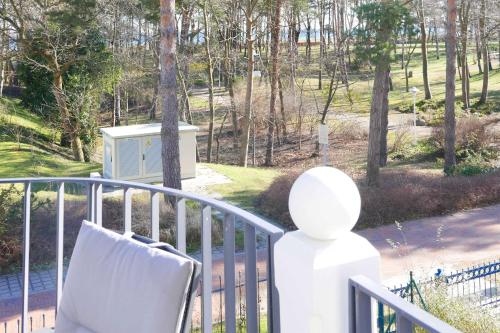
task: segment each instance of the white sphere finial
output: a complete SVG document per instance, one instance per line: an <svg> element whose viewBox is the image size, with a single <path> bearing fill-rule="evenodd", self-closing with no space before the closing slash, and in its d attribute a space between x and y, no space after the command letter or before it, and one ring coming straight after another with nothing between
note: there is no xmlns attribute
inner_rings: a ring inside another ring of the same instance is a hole
<svg viewBox="0 0 500 333"><path fill-rule="evenodd" d="M351 178L340 170L329 167L318 167L309 170L302 174L295 182L292 187L289 197L289 211L296 227L310 237L322 240L329 240L336 239L343 234L351 231L358 219L361 207L361 198L357 187Z"/></svg>

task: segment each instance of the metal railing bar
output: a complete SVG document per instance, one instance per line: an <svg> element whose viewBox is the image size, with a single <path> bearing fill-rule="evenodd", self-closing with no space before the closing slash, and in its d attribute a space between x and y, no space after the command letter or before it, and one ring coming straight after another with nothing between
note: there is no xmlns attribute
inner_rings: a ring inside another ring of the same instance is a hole
<svg viewBox="0 0 500 333"><path fill-rule="evenodd" d="M210 206L202 206L201 213L202 243L202 305L202 333L212 333L212 253L212 234L211 229L212 219Z"/></svg>
<svg viewBox="0 0 500 333"><path fill-rule="evenodd" d="M102 226L102 189L103 185L99 183L98 183L96 184L95 185L95 192L94 201L95 199L94 210L95 214L94 221L98 226Z"/></svg>
<svg viewBox="0 0 500 333"><path fill-rule="evenodd" d="M355 294L356 299L355 302L355 321L356 333L372 333L372 300L370 296L359 289L356 289Z"/></svg>
<svg viewBox="0 0 500 333"><path fill-rule="evenodd" d="M245 261L245 289L246 309L247 331L251 333L257 332L258 328L257 307L257 274L256 267L257 263L256 258L256 230L252 225L246 224L244 228L244 239Z"/></svg>
<svg viewBox="0 0 500 333"><path fill-rule="evenodd" d="M184 198L190 200L196 201L204 205L209 206L223 213L231 213L239 217L239 219L244 221L263 231L268 234L274 234L281 235L283 230L267 221L244 210L222 201L178 190L155 185L142 184L126 181L121 181L99 178L76 178L64 177L62 178L22 178L0 179L0 184L11 183L11 184L28 182L35 183L53 182L58 183L63 182L67 183L100 184L107 186L131 187L135 189L161 193L178 198Z"/></svg>
<svg viewBox="0 0 500 333"><path fill-rule="evenodd" d="M186 214L186 201L184 198L176 199L176 243L177 249L181 252L185 254L187 251L187 246L186 239L187 235Z"/></svg>
<svg viewBox="0 0 500 333"><path fill-rule="evenodd" d="M235 270L235 215L225 213L224 218L224 236L223 240L224 244L224 286L225 308L225 332L236 332L236 295L235 290L236 286L235 279L236 279Z"/></svg>
<svg viewBox="0 0 500 333"><path fill-rule="evenodd" d="M150 192L151 196L151 206L150 204L151 212L151 238L155 241L159 241L160 237L159 236L159 199L160 193L156 192Z"/></svg>
<svg viewBox="0 0 500 333"><path fill-rule="evenodd" d="M61 182L58 186L57 193L57 202L56 207L57 211L56 213L57 223L56 238L57 236L56 255L56 315L59 308L60 303L62 294L63 286L63 278L64 238L64 205L65 183Z"/></svg>
<svg viewBox="0 0 500 333"><path fill-rule="evenodd" d="M30 269L29 265L30 249L30 232L31 210L31 182L27 181L24 186L24 206L23 219L24 217L23 226L23 279L22 304L21 333L28 333L28 327L29 291L29 273Z"/></svg>
<svg viewBox="0 0 500 333"><path fill-rule="evenodd" d="M397 311L396 312L396 325L398 333L413 333L414 326L412 322L404 316L401 312Z"/></svg>
<svg viewBox="0 0 500 333"><path fill-rule="evenodd" d="M403 316L417 325L433 333L460 333L460 332L448 324L443 322L425 311L399 297L375 282L364 276L356 276L350 278L349 283L358 290L375 299L386 304L395 309Z"/></svg>
<svg viewBox="0 0 500 333"><path fill-rule="evenodd" d="M126 186L123 190L123 203L124 227L124 231L127 232L131 232L132 230L132 189Z"/></svg>
<svg viewBox="0 0 500 333"><path fill-rule="evenodd" d="M92 181L88 180L87 183L87 220L90 222L95 222L95 193L95 185Z"/></svg>
<svg viewBox="0 0 500 333"><path fill-rule="evenodd" d="M283 233L278 235L268 235L268 244L267 271L268 281L267 285L268 291L268 332L280 332L279 300L279 296L275 281L275 273L274 266L275 268L274 257L274 246L278 240L282 237Z"/></svg>

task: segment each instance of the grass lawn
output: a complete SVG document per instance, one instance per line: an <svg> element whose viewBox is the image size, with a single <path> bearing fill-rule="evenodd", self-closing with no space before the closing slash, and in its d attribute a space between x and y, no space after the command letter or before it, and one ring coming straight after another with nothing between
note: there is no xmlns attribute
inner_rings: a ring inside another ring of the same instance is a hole
<svg viewBox="0 0 500 333"><path fill-rule="evenodd" d="M237 166L233 166L216 164L204 164L208 167L219 173L224 175L232 180L232 183L210 186L209 190L220 194L224 200L228 201L244 209L251 210L254 208L254 203L259 194L269 186L275 178L282 174L279 170L267 168L255 168L249 167L245 168Z"/></svg>
<svg viewBox="0 0 500 333"><path fill-rule="evenodd" d="M330 108L333 113L338 111L368 113L370 109L371 97L373 85L373 73L365 69L364 73L349 73L349 94L341 83ZM446 58L444 52L444 45L440 45L440 59L437 59L434 45L428 44L428 72L431 91L435 100L444 100L446 72ZM319 46L313 46L313 62L297 69L308 77L304 82L305 95L317 97L320 109L321 109L328 92L329 78L327 73L323 73L322 90L318 90L317 65L318 61L315 57L319 56ZM389 103L391 108L412 103L412 94L405 91L405 76L399 60L393 59L391 66L391 72L394 88L389 95ZM422 59L419 45L414 53L408 69L413 72L413 77L409 79L409 87L416 86L420 91L417 96L417 101L424 100L422 68ZM480 97L482 84L482 77L474 60L472 47L469 54L470 86L472 103ZM490 71L489 90L489 99L500 104L500 71L495 60L493 64L494 70ZM461 82L457 73L456 80L456 97L460 100L461 92ZM305 47L299 48L299 52L305 52ZM299 85L302 85L302 78L298 78ZM401 54L400 46L397 53ZM306 74L308 72L313 74Z"/></svg>
<svg viewBox="0 0 500 333"><path fill-rule="evenodd" d="M18 99L0 98L0 178L39 177L89 176L90 172L102 170L100 164L94 163L83 163L74 161L65 157L62 148L52 142L58 142L60 133L57 129L53 129L46 125L43 119L23 108ZM19 142L16 141L18 136Z"/></svg>
<svg viewBox="0 0 500 333"><path fill-rule="evenodd" d="M56 176L60 177L71 176L89 176L90 172L101 170L101 165L93 163L82 163L69 160L54 154L48 153L38 148L25 144L21 143L19 148L18 144L13 142L0 142L0 178L38 177L52 177Z"/></svg>

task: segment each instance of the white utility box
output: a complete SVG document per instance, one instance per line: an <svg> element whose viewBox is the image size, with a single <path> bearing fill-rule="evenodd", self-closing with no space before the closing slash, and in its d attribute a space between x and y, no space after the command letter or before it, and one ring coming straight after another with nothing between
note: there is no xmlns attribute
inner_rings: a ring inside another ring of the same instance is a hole
<svg viewBox="0 0 500 333"><path fill-rule="evenodd" d="M162 160L161 123L154 123L152 124L146 124L127 126L122 126L100 129L103 136L103 174L105 178L133 181L138 181L147 183L163 181L162 172ZM196 133L199 128L179 121L179 144L181 175L181 179L192 178L196 177Z"/></svg>

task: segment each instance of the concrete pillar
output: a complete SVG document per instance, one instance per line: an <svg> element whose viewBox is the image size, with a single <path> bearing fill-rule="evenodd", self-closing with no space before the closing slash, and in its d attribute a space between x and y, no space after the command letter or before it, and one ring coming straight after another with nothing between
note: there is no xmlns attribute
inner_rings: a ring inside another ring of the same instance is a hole
<svg viewBox="0 0 500 333"><path fill-rule="evenodd" d="M289 209L292 218L299 230L287 233L275 246L276 282L280 297L280 315L282 332L291 333L311 333L328 332L343 333L349 331L349 313L348 278L357 275L363 275L375 281L380 282L380 254L367 240L351 232L359 217L361 201L358 189L350 177L336 169L328 167L319 167L310 170L301 175L293 185L289 199Z"/></svg>

